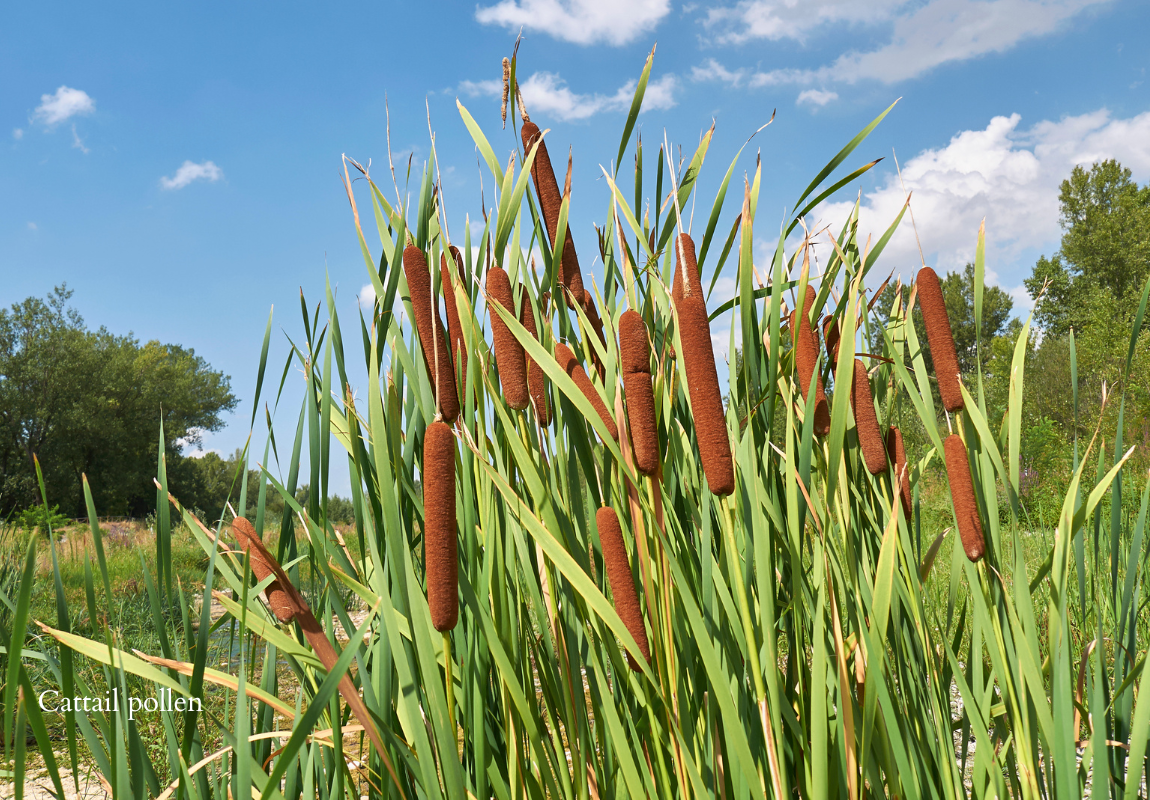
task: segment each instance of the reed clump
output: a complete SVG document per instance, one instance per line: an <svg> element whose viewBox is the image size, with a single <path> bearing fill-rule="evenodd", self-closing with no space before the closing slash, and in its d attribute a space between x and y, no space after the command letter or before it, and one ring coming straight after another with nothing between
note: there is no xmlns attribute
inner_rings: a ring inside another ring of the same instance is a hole
<svg viewBox="0 0 1150 800"><path fill-rule="evenodd" d="M647 475L653 475L658 468L659 450L650 364L651 353L646 326L641 315L633 309L628 309L619 317L619 348L628 424L635 456L636 470Z"/></svg>

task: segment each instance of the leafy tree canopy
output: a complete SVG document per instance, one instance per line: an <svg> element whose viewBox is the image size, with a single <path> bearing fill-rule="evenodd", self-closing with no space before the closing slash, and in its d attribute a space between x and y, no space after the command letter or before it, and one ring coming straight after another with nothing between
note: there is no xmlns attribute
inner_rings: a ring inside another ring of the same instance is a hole
<svg viewBox="0 0 1150 800"><path fill-rule="evenodd" d="M156 469L159 423L163 422L169 465L181 460L180 447L199 444L203 433L223 427L221 415L235 407L228 377L214 370L190 348L153 341L141 343L130 334L118 337L106 329L88 330L78 312L67 305L72 293L61 285L44 299L32 297L0 311L0 514L26 508L41 501L32 457L37 457L43 473L49 501L71 517L84 514L81 475L88 476L96 506L102 514L143 514L154 507L156 494L152 481Z"/></svg>

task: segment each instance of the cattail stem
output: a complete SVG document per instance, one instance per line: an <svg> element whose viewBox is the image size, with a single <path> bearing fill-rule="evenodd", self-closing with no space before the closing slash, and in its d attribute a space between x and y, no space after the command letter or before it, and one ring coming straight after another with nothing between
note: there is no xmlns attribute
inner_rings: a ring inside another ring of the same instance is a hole
<svg viewBox="0 0 1150 800"><path fill-rule="evenodd" d="M734 468L710 334L708 314L701 290L690 285L689 276L698 273L693 241L688 234L680 234L677 241L678 259L688 277L681 299L676 306L676 310L693 421L695 426L702 466L711 492L719 496L732 494L735 487Z"/></svg>
<svg viewBox="0 0 1150 800"><path fill-rule="evenodd" d="M944 446L950 491L963 548L969 560L976 563L985 554L985 544L978 505L974 490L968 457L965 444L959 434L951 434L944 440Z"/></svg>
<svg viewBox="0 0 1150 800"><path fill-rule="evenodd" d="M628 309L619 318L619 347L625 398L627 406L627 420L635 455L635 465L638 471L646 475L653 475L658 467L659 450L650 365L650 347L646 327L642 317L636 310Z"/></svg>
<svg viewBox="0 0 1150 800"><path fill-rule="evenodd" d="M456 727L454 701L454 691L452 671L452 653L451 638L449 630L442 633L443 639L443 645L445 661L445 685L447 706L451 730L454 738L456 735Z"/></svg>
<svg viewBox="0 0 1150 800"><path fill-rule="evenodd" d="M639 602L618 517L613 508L605 506L597 510L596 519L606 572L614 600L615 609L636 642L644 659L650 662L650 648L641 608ZM641 671L641 667L631 660L631 668L635 671Z"/></svg>
<svg viewBox="0 0 1150 800"><path fill-rule="evenodd" d="M505 401L511 409L522 410L529 404L526 358L524 349L492 304L499 304L510 314L517 317L511 286L507 273L501 267L493 266L487 272L487 290L493 342L499 371L499 378Z"/></svg>
<svg viewBox="0 0 1150 800"><path fill-rule="evenodd" d="M588 400L599 415L612 438L617 441L619 437L617 426L610 414L603 399L595 388L582 366L578 362L574 354L566 344L556 343L555 348L555 357L557 362L564 370Z"/></svg>
<svg viewBox="0 0 1150 800"><path fill-rule="evenodd" d="M954 341L938 276L933 269L924 266L919 272L917 278L919 302L930 348L933 365L944 407L947 411L956 412L962 409L964 405L961 388L961 382Z"/></svg>
<svg viewBox="0 0 1150 800"><path fill-rule="evenodd" d="M440 420L429 425L425 434L422 475L424 507L424 555L428 601L433 627L442 632L450 631L458 622L458 570L455 485L455 442L450 426Z"/></svg>

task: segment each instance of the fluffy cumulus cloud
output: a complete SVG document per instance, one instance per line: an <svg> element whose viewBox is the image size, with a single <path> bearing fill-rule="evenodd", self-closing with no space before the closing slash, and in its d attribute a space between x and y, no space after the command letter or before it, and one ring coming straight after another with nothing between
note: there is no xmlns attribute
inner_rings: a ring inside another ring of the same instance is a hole
<svg viewBox="0 0 1150 800"><path fill-rule="evenodd" d="M716 43L739 43L754 39L791 39L804 42L832 25L888 25L892 34L887 42L874 50L845 52L832 63L816 69L781 69L764 72L726 72L751 86L787 84L806 85L834 82L853 83L864 78L892 83L916 77L943 63L961 61L992 53L1005 52L1023 40L1050 34L1087 8L1106 0L931 0L924 4L898 0L877 0L873 3L860 3L847 0L817 0L799 5L789 0L744 0L736 5L710 9L704 23ZM703 65L699 78L723 79L720 73Z"/></svg>
<svg viewBox="0 0 1150 800"><path fill-rule="evenodd" d="M816 107L822 107L833 101L838 99L838 94L833 91L813 89L808 89L801 92L798 96L796 102L797 105L807 104Z"/></svg>
<svg viewBox="0 0 1150 800"><path fill-rule="evenodd" d="M1020 282L1029 275L1029 266L1016 263L1026 249L1054 250L1059 239L1058 188L1075 165L1088 165L1105 158L1116 158L1132 170L1138 181L1150 177L1150 111L1128 119L1115 119L1104 109L1087 114L1039 123L1025 130L1018 115L994 117L984 129L961 131L946 146L922 152L902 164L902 181L912 194L911 207L927 263L943 271L956 270L973 259L980 220L986 219L988 279L1012 292L1019 308L1030 308L1030 300ZM860 218L860 239L879 237L901 210L906 197L897 175L891 173L877 189L864 195ZM918 244L907 216L881 256L884 263L909 279L920 263ZM820 206L814 216L837 231L853 207L853 200Z"/></svg>
<svg viewBox="0 0 1150 800"><path fill-rule="evenodd" d="M50 127L78 115L89 114L95 112L95 100L84 91L61 85L54 94L45 94L41 96L41 104L33 111L32 120Z"/></svg>
<svg viewBox="0 0 1150 800"><path fill-rule="evenodd" d="M160 182L163 189L170 190L177 190L185 187L196 180L205 180L209 182L216 182L224 176L221 169L211 161L206 161L197 164L187 159L178 169L173 177L161 177Z"/></svg>
<svg viewBox="0 0 1150 800"><path fill-rule="evenodd" d="M562 40L582 45L601 43L622 45L653 29L670 11L670 0L502 0L494 5L478 7L476 14L477 21L487 24L498 24L513 30L538 31Z"/></svg>
<svg viewBox="0 0 1150 800"><path fill-rule="evenodd" d="M555 118L563 121L584 120L602 112L626 110L630 108L637 84L635 80L629 81L612 94L581 94L572 90L558 74L542 71L533 74L519 85L526 107L533 118L537 113L543 118ZM668 109L675 105L676 76L667 74L656 80L649 81L644 95L643 110ZM481 82L464 81L459 88L469 95L501 97L502 85L499 80L486 80Z"/></svg>

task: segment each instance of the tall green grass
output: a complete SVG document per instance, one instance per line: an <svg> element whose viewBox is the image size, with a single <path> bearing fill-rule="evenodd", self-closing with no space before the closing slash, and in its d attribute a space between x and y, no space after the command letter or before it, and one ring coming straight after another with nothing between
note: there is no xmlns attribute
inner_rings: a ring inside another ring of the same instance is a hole
<svg viewBox="0 0 1150 800"><path fill-rule="evenodd" d="M267 473L288 507L281 520L265 516L266 496L246 497L240 478L234 510L278 538L277 557L295 582L307 564L311 606L333 638L336 620L352 634L334 671L325 672L296 625L278 625L224 523L204 525L175 505L209 558L198 634L188 617L186 588L171 580L171 520L163 461L158 466L157 574L144 575L160 638L158 653L125 653L113 628L94 640L72 634L66 602L53 620L29 620L33 541L0 643L7 649L44 624L56 643L25 654L46 661L69 693L99 695L134 675L181 696L199 696L211 685L228 692L221 712L162 714L166 765L142 757L140 730L123 712L70 718L66 752L46 756L54 780L83 737L116 797L421 798L1078 797L1089 782L1093 797L1142 797L1150 711L1144 675L1147 483L1134 523L1123 522L1124 442L1083 441L1053 537L1040 544L1018 490L1027 323L1015 349L1008 412L988 419L980 374L967 388L963 413L940 418L908 307L895 307L882 330L883 358L868 361L881 424L919 419L932 445L911 468L916 491L951 429L965 440L988 545L981 563L967 562L954 530L897 514L891 472L871 477L861 459L848 400L857 340L869 341L876 322L866 303L887 277L881 254L902 213L876 242L858 241L858 206L841 230L799 236L805 215L877 162L836 177L889 108L838 152L795 202L770 260L752 260L762 164L728 197L740 150L694 232L705 290L727 269L737 274L737 297L708 303L713 319L732 311L731 348L743 354L728 378L726 421L735 457L738 489L727 499L710 495L699 462L679 338L669 298L679 209L694 207L713 129L672 176L667 153L631 138L652 63L647 59L615 161L634 152L633 177L605 168L604 228L576 238L587 265L598 255L593 294L609 332L627 307L640 310L653 336L661 476L640 477L588 401L551 357L555 341L569 341L586 365L598 343L583 314L552 301L546 323L540 297L559 297L554 258L528 177L529 152L504 162L466 108L458 108L496 187L478 238L466 218L452 217L450 243L434 147L412 203L402 206L372 177L347 192L376 302L372 311L345 326L330 288L314 308L301 299L302 327L282 372L301 368L307 382L296 427L248 458L266 466L273 449L290 468L285 482ZM431 385L413 329L400 256L409 238L427 253L437 294L439 254L454 242L466 257L456 301L470 350L457 439L460 622L446 638L432 629L425 597L420 472L423 432L436 415ZM502 403L489 341L481 276L494 263L525 287L541 331L537 342L508 314L506 324L547 374L556 421L548 430ZM831 433L820 439L797 386L785 314L809 284L819 287L814 315L839 314L843 338L836 364L821 363L831 399ZM618 510L652 646L648 664L613 606L593 518L602 504ZM45 728L23 660L9 659L3 693L5 731ZM346 548L325 513L332 471L347 469L353 491L356 547ZM239 646L226 669L207 663L213 591L230 612L220 623ZM608 335L598 389L623 422L616 338ZM86 574L91 609L112 601L98 526L92 525L98 556ZM371 718L354 718L336 691L341 676L351 674ZM980 321L984 263L979 231L974 318ZM102 682L75 678L80 658L101 664ZM370 376L358 395L349 386L354 362ZM269 343L265 336L254 407L264 386ZM161 611L174 601L186 611L171 625ZM304 479L315 489L303 506L293 496ZM19 782L21 750L4 751ZM370 746L363 726L378 730L384 750ZM556 242L568 226L565 199Z"/></svg>

